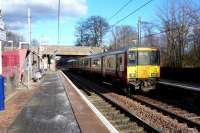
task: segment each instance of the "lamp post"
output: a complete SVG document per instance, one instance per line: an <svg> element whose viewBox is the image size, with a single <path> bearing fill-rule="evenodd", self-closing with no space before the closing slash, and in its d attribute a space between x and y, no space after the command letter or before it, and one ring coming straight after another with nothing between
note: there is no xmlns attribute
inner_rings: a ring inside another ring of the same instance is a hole
<svg viewBox="0 0 200 133"><path fill-rule="evenodd" d="M27 11L28 19L28 32L29 32L28 36L29 44L29 48L28 46L30 53L29 52L29 57L28 62L29 60L28 65L28 89L30 89L30 82L32 78L32 58L31 53L32 55L31 50L31 12L29 7L28 9L28 13Z"/></svg>

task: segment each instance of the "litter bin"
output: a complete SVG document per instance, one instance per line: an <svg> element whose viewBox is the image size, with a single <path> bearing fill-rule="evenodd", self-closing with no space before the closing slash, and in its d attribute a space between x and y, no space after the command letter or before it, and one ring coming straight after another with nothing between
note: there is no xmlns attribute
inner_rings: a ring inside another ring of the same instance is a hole
<svg viewBox="0 0 200 133"><path fill-rule="evenodd" d="M4 110L5 109L5 105L4 101L5 99L4 86L4 78L1 74L0 76L0 110Z"/></svg>

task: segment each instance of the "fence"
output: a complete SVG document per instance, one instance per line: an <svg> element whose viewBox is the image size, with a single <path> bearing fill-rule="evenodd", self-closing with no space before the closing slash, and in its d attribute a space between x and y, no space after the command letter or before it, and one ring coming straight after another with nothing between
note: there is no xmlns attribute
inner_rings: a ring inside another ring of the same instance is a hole
<svg viewBox="0 0 200 133"><path fill-rule="evenodd" d="M198 83L200 82L200 78L198 77L200 74L200 68L176 68L162 67L161 70L161 78L166 79L181 81L188 82L194 82Z"/></svg>

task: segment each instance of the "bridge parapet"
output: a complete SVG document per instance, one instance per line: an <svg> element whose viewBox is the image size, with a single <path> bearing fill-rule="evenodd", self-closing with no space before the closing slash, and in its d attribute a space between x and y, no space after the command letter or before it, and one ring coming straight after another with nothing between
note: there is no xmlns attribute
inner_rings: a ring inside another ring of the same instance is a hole
<svg viewBox="0 0 200 133"><path fill-rule="evenodd" d="M51 45L41 45L40 47L40 51L39 53L44 55L45 54L52 54L56 53L56 55L66 55L75 56L77 55L84 56L96 53L103 52L103 48L97 47L88 47L82 46L84 47L76 46L67 46L59 45L61 46ZM38 53L39 47L40 46L33 46L32 49L34 51L37 53Z"/></svg>

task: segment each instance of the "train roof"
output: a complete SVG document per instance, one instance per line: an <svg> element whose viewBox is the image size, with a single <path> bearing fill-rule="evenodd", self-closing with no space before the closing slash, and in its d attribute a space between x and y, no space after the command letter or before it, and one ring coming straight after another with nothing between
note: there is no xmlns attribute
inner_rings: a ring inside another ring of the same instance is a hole
<svg viewBox="0 0 200 133"><path fill-rule="evenodd" d="M73 62L78 60L76 59L70 59L67 61L68 63Z"/></svg>
<svg viewBox="0 0 200 133"><path fill-rule="evenodd" d="M85 57L81 57L80 59L84 59L95 58L99 58L99 57L111 55L123 53L129 50L129 49L140 48L148 48L159 49L156 47L149 46L145 46L139 45L141 46L131 46L123 48L122 48L111 50L104 52L90 55Z"/></svg>
<svg viewBox="0 0 200 133"><path fill-rule="evenodd" d="M112 50L104 52L91 55L90 55L85 58L96 58L100 57L105 56L116 54L122 53L128 50L128 48L120 48L122 49Z"/></svg>
<svg viewBox="0 0 200 133"><path fill-rule="evenodd" d="M138 48L152 48L159 49L157 47L145 46L139 45L141 46L131 46L123 48L112 50L104 52L91 55L84 57L87 58L98 58L99 57L106 56L110 55L123 53L131 48L131 49Z"/></svg>

